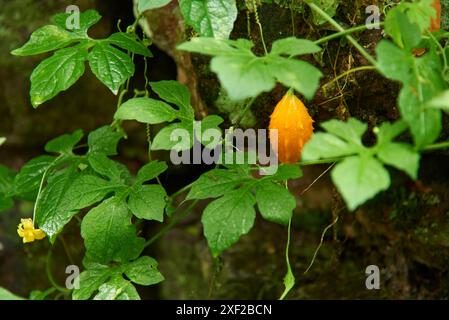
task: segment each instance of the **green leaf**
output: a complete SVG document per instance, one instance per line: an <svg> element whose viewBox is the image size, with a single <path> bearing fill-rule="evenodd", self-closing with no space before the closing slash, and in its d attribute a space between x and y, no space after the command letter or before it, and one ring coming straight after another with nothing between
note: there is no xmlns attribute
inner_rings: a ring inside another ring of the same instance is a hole
<svg viewBox="0 0 449 320"><path fill-rule="evenodd" d="M90 154L88 158L88 162L94 171L103 176L109 178L113 182L120 183L124 183L130 180L131 176L126 166L120 163L113 161L103 154Z"/></svg>
<svg viewBox="0 0 449 320"><path fill-rule="evenodd" d="M143 238L137 237L135 228L131 223L131 215L128 210L127 205L119 198L113 197L103 202L97 207L88 212L84 218L81 225L81 236L83 237L86 250L86 256L91 259L100 263L106 263L111 261L124 262L135 259L139 256L143 249L145 241Z"/></svg>
<svg viewBox="0 0 449 320"><path fill-rule="evenodd" d="M166 163L161 161L151 161L151 162L147 164L140 168L137 174L137 177L136 184L142 184L143 182L151 180L155 178L168 169L168 167Z"/></svg>
<svg viewBox="0 0 449 320"><path fill-rule="evenodd" d="M268 181L261 181L256 187L256 200L261 214L265 220L283 225L287 225L292 215L292 211L296 206L296 199L285 187Z"/></svg>
<svg viewBox="0 0 449 320"><path fill-rule="evenodd" d="M148 256L144 256L128 264L125 269L125 273L128 278L133 282L137 284L144 285L148 286L162 282L164 279L163 275L158 271L157 266L158 265L156 260Z"/></svg>
<svg viewBox="0 0 449 320"><path fill-rule="evenodd" d="M171 124L161 129L155 136L151 145L152 150L173 150L177 151L186 150L192 148L193 142L192 138L193 134L193 122L180 122ZM180 130L188 135L188 139L183 139L180 141L174 139L177 137L175 130ZM173 138L171 137L173 133Z"/></svg>
<svg viewBox="0 0 449 320"><path fill-rule="evenodd" d="M211 137L208 140L204 134L209 130L215 130L215 132L219 132L221 137L222 130L220 129L219 125L224 122L223 118L217 115L209 115L201 120L201 130L195 130L195 138L210 149L214 148L221 143L221 139L214 141L215 139Z"/></svg>
<svg viewBox="0 0 449 320"><path fill-rule="evenodd" d="M74 147L80 142L84 135L83 130L77 130L71 134L65 134L50 141L45 145L45 151L49 152L65 154L71 154Z"/></svg>
<svg viewBox="0 0 449 320"><path fill-rule="evenodd" d="M340 1L334 0L310 0L310 1L318 6L331 17L335 17ZM326 23L327 21L324 17L313 10L312 11L314 25L321 25Z"/></svg>
<svg viewBox="0 0 449 320"><path fill-rule="evenodd" d="M194 37L189 42L185 42L177 46L177 49L192 52L201 53L207 55L217 56L222 55L228 55L237 54L241 51L235 45L237 41L230 40L224 41L220 39L209 38L203 37ZM254 43L246 39L238 39L238 41L242 41L247 44L245 45L248 49L244 50L247 54L252 54L251 50L250 50Z"/></svg>
<svg viewBox="0 0 449 320"><path fill-rule="evenodd" d="M298 165L288 164L283 164L279 166L277 171L274 175L270 176L270 180L277 181L283 181L292 179L296 179L301 178L303 174L300 167Z"/></svg>
<svg viewBox="0 0 449 320"><path fill-rule="evenodd" d="M111 193L121 186L112 184L108 181L96 176L85 174L81 174L76 177L73 181L66 194L64 197L66 206L72 210L78 209L82 209L90 206L102 200L107 194Z"/></svg>
<svg viewBox="0 0 449 320"><path fill-rule="evenodd" d="M153 9L159 8L164 6L171 2L171 0L139 0L138 5L138 11L142 13L142 12Z"/></svg>
<svg viewBox="0 0 449 320"><path fill-rule="evenodd" d="M44 173L48 168L54 161L55 157L45 155L34 158L25 164L21 169L19 173L15 176L14 181L14 189L17 194L27 194L34 191L37 191L41 182Z"/></svg>
<svg viewBox="0 0 449 320"><path fill-rule="evenodd" d="M80 39L74 35L67 31L51 24L46 26L42 27L33 32L28 42L24 44L21 48L16 49L11 52L13 55L22 56L34 55L43 53L51 51L62 48Z"/></svg>
<svg viewBox="0 0 449 320"><path fill-rule="evenodd" d="M378 65L380 70L387 78L398 81L407 82L410 77L411 67L413 60L413 56L409 53L402 50L391 42L392 41L382 40L376 47L376 51L378 59Z"/></svg>
<svg viewBox="0 0 449 320"><path fill-rule="evenodd" d="M124 279L119 275L108 282L103 284L99 288L99 292L94 298L94 300L140 300L139 294L133 285L128 281Z"/></svg>
<svg viewBox="0 0 449 320"><path fill-rule="evenodd" d="M79 20L79 24L80 30L69 30L74 33L86 37L87 35L87 30L94 25L101 19L101 15L97 11L93 9L89 9L80 13ZM66 29L67 25L67 20L72 17L72 13L60 13L53 16L52 19L53 23L63 29Z"/></svg>
<svg viewBox="0 0 449 320"><path fill-rule="evenodd" d="M351 118L346 122L341 121L333 119L325 122L320 125L328 132L334 134L334 135L343 139L356 145L362 145L361 139L368 127L367 124L363 123L355 118Z"/></svg>
<svg viewBox="0 0 449 320"><path fill-rule="evenodd" d="M389 143L395 138L404 132L408 129L408 126L406 122L401 119L401 120L396 121L395 123L383 122L379 127L374 129L375 132L377 136L378 145L381 145L385 143Z"/></svg>
<svg viewBox="0 0 449 320"><path fill-rule="evenodd" d="M90 268L84 271L80 275L80 285L79 289L74 289L72 296L73 300L85 300L89 299L97 289L111 277L112 270L106 266L100 264L96 264L95 268Z"/></svg>
<svg viewBox="0 0 449 320"><path fill-rule="evenodd" d="M29 300L47 300L49 295L53 293L56 289L52 287L44 291L37 290L33 290L30 294L29 296Z"/></svg>
<svg viewBox="0 0 449 320"><path fill-rule="evenodd" d="M349 209L353 210L368 200L372 198L378 193L387 189L390 185L390 178L388 172L379 161L371 157L363 157L355 156L347 158L335 166L331 173L332 180L343 197Z"/></svg>
<svg viewBox="0 0 449 320"><path fill-rule="evenodd" d="M271 76L272 72L266 65L263 60L251 55L245 55L236 56L219 56L212 59L211 64L211 70L217 74L221 83L233 100L241 100L252 97L258 96L260 93L270 91L275 85L275 79Z"/></svg>
<svg viewBox="0 0 449 320"><path fill-rule="evenodd" d="M202 36L207 37L211 37L225 39L229 38L229 36L233 28L238 13L235 0L221 1L223 0L180 0L179 5L185 21L188 25L192 26L194 30Z"/></svg>
<svg viewBox="0 0 449 320"><path fill-rule="evenodd" d="M319 132L314 134L311 140L307 142L302 152L302 161L323 159L330 158L338 157L350 155L357 153L360 150L353 144L349 144L333 134Z"/></svg>
<svg viewBox="0 0 449 320"><path fill-rule="evenodd" d="M406 172L411 178L416 180L418 174L420 159L420 154L416 151L410 146L406 144L400 143L389 143L381 146L377 152L377 155L381 161L398 169Z"/></svg>
<svg viewBox="0 0 449 320"><path fill-rule="evenodd" d="M204 234L207 239L209 247L214 257L218 256L221 252L228 248L237 242L241 236L249 232L254 223L255 217L255 212L254 208L255 200L250 191L237 190L226 194L221 198L210 203L203 212L202 221L204 228Z"/></svg>
<svg viewBox="0 0 449 320"><path fill-rule="evenodd" d="M39 227L49 236L51 241L54 241L55 237L77 212L77 210L71 208L68 200L70 200L70 195L68 191L74 180L77 174L75 169L75 165L71 165L70 167L61 173L51 176L48 180L48 184L41 194L36 209L36 221Z"/></svg>
<svg viewBox="0 0 449 320"><path fill-rule="evenodd" d="M393 21L396 15L395 13L398 11L406 14L409 21L414 24L418 26L420 31L423 32L429 30L431 18L436 18L436 11L432 5L435 0L419 0L421 1L407 2L403 2L393 9L388 12L387 18L388 22ZM389 18L388 15L393 15L393 17ZM407 32L410 31L406 29L403 31Z"/></svg>
<svg viewBox="0 0 449 320"><path fill-rule="evenodd" d="M0 195L0 212L2 212L10 209L14 206L14 202L12 198L7 197L1 194Z"/></svg>
<svg viewBox="0 0 449 320"><path fill-rule="evenodd" d="M151 82L150 85L153 91L157 93L159 97L168 102L174 104L179 107L178 118L190 121L194 121L194 112L191 106L190 101L190 93L187 87L176 81L170 81Z"/></svg>
<svg viewBox="0 0 449 320"><path fill-rule="evenodd" d="M24 298L18 296L12 293L6 289L2 287L0 287L0 300L24 300Z"/></svg>
<svg viewBox="0 0 449 320"><path fill-rule="evenodd" d="M123 49L147 57L152 57L150 50L146 47L134 36L130 34L122 32L117 32L108 37L105 41L117 46Z"/></svg>
<svg viewBox="0 0 449 320"><path fill-rule="evenodd" d="M164 209L166 205L166 193L163 187L159 185L144 185L132 188L129 198L128 202L128 206L132 213L137 217L141 219L151 220L155 220L161 222L163 221L164 213Z"/></svg>
<svg viewBox="0 0 449 320"><path fill-rule="evenodd" d="M0 194L13 193L14 185L14 181L16 173L12 170L4 166L0 165Z"/></svg>
<svg viewBox="0 0 449 320"><path fill-rule="evenodd" d="M272 76L276 78L278 82L282 83L287 87L291 87L304 95L308 100L312 99L319 86L319 81L322 76L322 72L312 65L304 61L292 59L288 59L280 57L276 57L276 59L270 58L268 66Z"/></svg>
<svg viewBox="0 0 449 320"><path fill-rule="evenodd" d="M273 42L272 47L270 54L278 55L282 55L295 56L315 53L321 51L322 49L312 41L304 39L299 39L295 37L288 37L290 38L285 38L277 40Z"/></svg>
<svg viewBox="0 0 449 320"><path fill-rule="evenodd" d="M115 130L110 126L104 126L91 132L88 137L89 154L93 154L98 153L103 154L108 156L117 154L117 147L118 143L123 137L123 133Z"/></svg>
<svg viewBox="0 0 449 320"><path fill-rule="evenodd" d="M161 101L160 101L146 97L139 98L134 98L129 100L122 104L115 114L113 119L122 120L135 120L142 123L154 124L158 124L164 122L170 122L177 118L177 114L178 112L169 105Z"/></svg>
<svg viewBox="0 0 449 320"><path fill-rule="evenodd" d="M51 57L44 60L36 67L31 75L31 88L30 92L32 105L35 108L54 97L60 92L66 90L74 84L83 74L85 70L84 62L88 56L88 52L86 46L82 44L77 46L58 50Z"/></svg>
<svg viewBox="0 0 449 320"><path fill-rule="evenodd" d="M426 103L426 107L429 108L440 109L446 111L444 112L449 112L449 90L446 90L436 96Z"/></svg>
<svg viewBox="0 0 449 320"><path fill-rule="evenodd" d="M223 195L227 192L232 190L240 184L251 179L248 175L247 177L241 175L239 172L233 170L221 169L213 169L201 175L199 179L194 182L185 200L199 199L216 198Z"/></svg>
<svg viewBox="0 0 449 320"><path fill-rule="evenodd" d="M401 91L399 97L399 105L402 117L408 124L412 133L415 143L415 144L419 149L436 141L440 134L442 129L442 114L440 110L436 109L426 109L423 104L416 95L416 86L405 85Z"/></svg>
<svg viewBox="0 0 449 320"><path fill-rule="evenodd" d="M6 142L6 138L4 137L0 137L0 146L4 144Z"/></svg>
<svg viewBox="0 0 449 320"><path fill-rule="evenodd" d="M405 49L409 51L417 47L421 40L421 31L418 25L411 22L405 13L401 12L400 8L395 8L390 10L386 17L385 26L385 30L388 35L390 35L398 46ZM428 23L431 21L428 19Z"/></svg>
<svg viewBox="0 0 449 320"><path fill-rule="evenodd" d="M234 40L225 40L202 38L195 38L188 42L181 44L178 49L211 55L215 57L211 61L211 70L217 74L223 88L225 88L229 96L233 100L243 100L252 97L257 97L260 93L269 91L273 89L277 80L288 87L292 87L301 93L305 95L308 99L312 98L319 85L319 80L322 74L317 68L303 61L281 57L281 50L287 53L300 53L312 50L311 48L300 48L301 45L294 47L289 51L286 46L288 42L300 43L304 44L309 42L300 39L279 40L278 48L274 47L275 52L261 57L256 56L251 50L252 43L247 40L242 39Z"/></svg>
<svg viewBox="0 0 449 320"><path fill-rule="evenodd" d="M92 71L101 82L105 85L115 94L117 94L120 87L126 80L134 74L134 64L132 60L128 55L117 49L109 45L102 43L98 43L93 48L88 57L90 67Z"/></svg>

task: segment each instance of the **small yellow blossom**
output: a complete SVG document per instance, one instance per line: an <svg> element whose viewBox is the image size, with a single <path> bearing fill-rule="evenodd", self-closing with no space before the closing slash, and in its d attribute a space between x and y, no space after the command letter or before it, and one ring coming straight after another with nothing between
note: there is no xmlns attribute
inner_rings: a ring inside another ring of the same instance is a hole
<svg viewBox="0 0 449 320"><path fill-rule="evenodd" d="M23 238L23 243L27 243L42 239L46 236L44 232L40 229L35 229L33 223L32 219L21 219L21 223L18 226L18 227L17 231L19 236Z"/></svg>

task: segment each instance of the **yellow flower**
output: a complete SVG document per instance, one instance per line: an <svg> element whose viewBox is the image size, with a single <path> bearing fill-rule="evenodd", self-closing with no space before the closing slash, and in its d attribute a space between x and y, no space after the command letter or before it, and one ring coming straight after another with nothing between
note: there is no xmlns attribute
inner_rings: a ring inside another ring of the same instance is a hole
<svg viewBox="0 0 449 320"><path fill-rule="evenodd" d="M44 232L40 229L35 229L33 223L32 219L21 219L21 223L18 226L18 227L17 231L19 236L23 238L23 243L27 243L42 239L46 236Z"/></svg>

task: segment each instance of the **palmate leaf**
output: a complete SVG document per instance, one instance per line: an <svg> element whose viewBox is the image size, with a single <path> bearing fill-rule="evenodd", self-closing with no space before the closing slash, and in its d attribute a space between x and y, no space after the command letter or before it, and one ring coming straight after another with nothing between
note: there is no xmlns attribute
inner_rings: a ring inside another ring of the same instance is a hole
<svg viewBox="0 0 449 320"><path fill-rule="evenodd" d="M210 203L203 212L202 221L206 238L212 253L215 257L239 240L241 236L249 232L253 225L256 212L254 207L256 203L263 218L268 221L284 225L288 223L296 206L295 197L284 187L277 182L299 178L302 174L299 166L291 165L282 165L276 174L259 179L254 178L246 165L234 165L227 169L214 169L204 174L194 182L186 199L197 199L218 198Z"/></svg>
<svg viewBox="0 0 449 320"><path fill-rule="evenodd" d="M178 49L193 52L212 55L211 70L216 73L222 85L232 100L241 100L256 96L263 92L270 91L279 82L300 92L308 99L312 98L318 88L322 73L314 66L306 62L293 58L299 55L316 53L322 49L309 40L293 38L280 39L274 42L271 53L261 57L257 56L251 51L252 43L246 39L226 40L200 37L192 39L178 46Z"/></svg>
<svg viewBox="0 0 449 320"><path fill-rule="evenodd" d="M338 163L331 172L332 179L337 188L342 195L349 209L353 210L390 186L390 176L384 165L390 165L405 172L413 179L417 178L420 156L416 149L405 143L396 142L393 140L407 129L406 123L402 120L392 124L386 123L375 129L378 138L376 145L370 148L363 146L362 137L367 129L367 125L355 119L351 119L347 122L332 120L320 124L327 132L317 132L305 146L302 154L303 160L308 161L342 157L336 160Z"/></svg>
<svg viewBox="0 0 449 320"><path fill-rule="evenodd" d="M392 37L395 43L385 40L381 41L376 48L379 68L386 77L402 82L403 86L399 95L398 104L402 117L408 125L413 136L416 147L421 148L436 141L442 129L442 115L440 110L428 106L434 98L439 96L447 89L447 85L442 76L444 69L436 46L433 42L422 41L424 46L430 50L422 57L415 57L412 50L420 43L422 30L418 27L419 21L418 12L425 17L425 11L435 11L431 6L431 1L426 0L418 2L401 4L389 12L386 23L386 29ZM429 14L426 18L427 27L430 20Z"/></svg>
<svg viewBox="0 0 449 320"><path fill-rule="evenodd" d="M44 60L36 67L31 76L31 103L35 108L71 87L83 74L85 70L85 63L87 59L92 70L99 80L109 88L116 95L120 86L130 77L134 74L134 64L131 58L121 50L150 57L152 52L135 36L127 33L119 32L115 33L105 39L97 40L90 38L87 33L89 28L99 21L102 17L94 10L88 10L80 14L79 27L70 26L66 23L76 18L74 14L66 13L58 14L53 17L53 24L42 27L35 31L28 42L20 48L13 50L12 54L21 56L38 54L56 50L52 56Z"/></svg>

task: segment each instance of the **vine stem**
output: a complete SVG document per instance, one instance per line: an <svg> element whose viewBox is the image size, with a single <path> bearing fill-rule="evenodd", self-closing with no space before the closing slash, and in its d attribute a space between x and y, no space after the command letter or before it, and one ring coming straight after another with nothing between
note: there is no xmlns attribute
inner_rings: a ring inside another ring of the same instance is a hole
<svg viewBox="0 0 449 320"><path fill-rule="evenodd" d="M310 270L314 263L316 259L318 253L324 241L325 234L326 234L328 230L334 226L338 221L339 217L337 216L332 223L325 228L322 233L320 240L320 242L315 251L312 259L308 267L304 272L305 275L309 270Z"/></svg>
<svg viewBox="0 0 449 320"><path fill-rule="evenodd" d="M259 28L261 39L262 44L264 49L265 54L268 54L268 52L266 44L264 39L263 28L261 23L259 17L257 9L257 5L256 0L251 1L253 2L254 11L256 22Z"/></svg>
<svg viewBox="0 0 449 320"><path fill-rule="evenodd" d="M190 189L194 183L194 182L191 183L185 186L171 195L170 196L171 199L173 199L182 193Z"/></svg>
<svg viewBox="0 0 449 320"><path fill-rule="evenodd" d="M310 1L306 1L307 5L318 14L326 20L332 25L340 32L343 33L347 31L330 16L318 6ZM348 40L372 65L377 67L378 65L377 61L368 53L364 47L357 42L353 37L348 34L344 35Z"/></svg>
<svg viewBox="0 0 449 320"><path fill-rule="evenodd" d="M340 161L344 159L349 156L340 156L342 157L323 158L325 159L311 160L301 161L297 163L300 166L307 166L325 164L331 164ZM426 146L420 151L426 152L430 152L443 149L449 149L449 141L445 141L447 142L442 142ZM170 195L170 198L173 199L177 196L189 190L193 186L194 182L192 182ZM259 170L259 168L255 168L255 170Z"/></svg>
<svg viewBox="0 0 449 320"><path fill-rule="evenodd" d="M245 116L246 114L254 103L257 97L252 97L245 106L241 113L240 113L238 117L234 122L235 126L238 127Z"/></svg>
<svg viewBox="0 0 449 320"><path fill-rule="evenodd" d="M301 166L305 166L323 164L328 164L332 163L337 162L346 158L348 156L340 156L342 157L337 157L321 159L317 160L303 161L298 162L297 164ZM444 149L448 149L449 147L449 141L445 141L445 142L436 143L431 145L429 145L421 149L422 152L429 152Z"/></svg>
<svg viewBox="0 0 449 320"><path fill-rule="evenodd" d="M353 33L364 31L368 29L368 25L360 25L362 26L358 26L351 28L326 36L315 41L314 43L318 45L340 37L349 35ZM369 25L369 26L376 27L380 27L384 25L383 21L378 23L374 23Z"/></svg>
<svg viewBox="0 0 449 320"><path fill-rule="evenodd" d="M364 71L376 70L376 67L374 66L363 66L355 68L354 68L347 71L339 75L338 76L322 86L325 87L336 82L342 78L347 76L353 73Z"/></svg>
<svg viewBox="0 0 449 320"><path fill-rule="evenodd" d="M283 300L293 287L295 282L295 279L293 274L291 268L289 257L289 251L291 239L291 229L292 217L290 217L288 226L287 237L287 241L285 253L285 257L287 266L287 273L284 279L285 289L281 296L278 300ZM289 278L291 281L292 279L292 283L288 283Z"/></svg>
<svg viewBox="0 0 449 320"><path fill-rule="evenodd" d="M46 271L47 277L49 281L54 288L62 293L66 294L70 292L70 290L66 288L59 285L54 278L51 271L51 263L52 253L52 249L51 247L47 255L46 264Z"/></svg>
<svg viewBox="0 0 449 320"><path fill-rule="evenodd" d="M430 145L423 148L422 151L427 152L443 149L449 148L449 141L445 141L447 142L443 142Z"/></svg>
<svg viewBox="0 0 449 320"><path fill-rule="evenodd" d="M176 225L180 222L186 218L191 211L196 205L198 201L197 199L190 204L188 208L172 218L173 219L156 234L152 237L145 243L144 247L148 247L149 246L163 236Z"/></svg>

